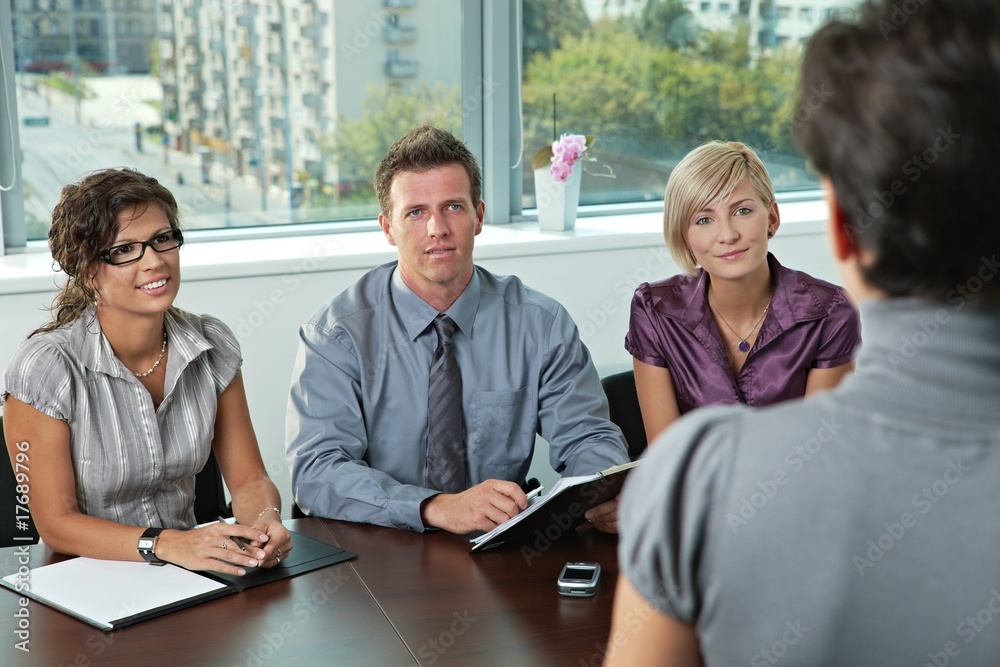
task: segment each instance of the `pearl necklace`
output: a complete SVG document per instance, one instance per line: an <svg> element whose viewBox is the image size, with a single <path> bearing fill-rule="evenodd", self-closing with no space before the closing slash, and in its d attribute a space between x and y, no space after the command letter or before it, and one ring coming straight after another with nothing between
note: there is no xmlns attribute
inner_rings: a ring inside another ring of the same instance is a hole
<svg viewBox="0 0 1000 667"><path fill-rule="evenodd" d="M164 356L167 345L167 332L164 326L163 333L163 341L159 355L152 367L147 371L140 373L133 373L136 378L143 378L148 376L153 373L160 364Z"/></svg>

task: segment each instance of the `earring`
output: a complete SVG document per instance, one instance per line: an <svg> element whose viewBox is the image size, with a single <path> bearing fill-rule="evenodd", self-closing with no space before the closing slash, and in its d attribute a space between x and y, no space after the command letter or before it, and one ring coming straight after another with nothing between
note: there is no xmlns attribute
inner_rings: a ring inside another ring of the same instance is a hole
<svg viewBox="0 0 1000 667"><path fill-rule="evenodd" d="M768 231L767 236L769 239L774 237L775 233L774 231Z"/></svg>

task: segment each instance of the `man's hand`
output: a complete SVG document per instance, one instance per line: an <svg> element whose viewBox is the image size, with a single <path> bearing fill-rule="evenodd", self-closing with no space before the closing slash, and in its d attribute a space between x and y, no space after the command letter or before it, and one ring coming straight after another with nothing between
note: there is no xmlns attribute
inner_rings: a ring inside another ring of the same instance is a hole
<svg viewBox="0 0 1000 667"><path fill-rule="evenodd" d="M618 533L618 516L619 496L616 497L592 508L585 513L585 518L592 523L599 530L609 533Z"/></svg>
<svg viewBox="0 0 1000 667"><path fill-rule="evenodd" d="M487 480L463 492L456 494L439 494L428 499L421 508L421 515L426 526L438 528L457 534L464 534L477 530L489 531L526 508L528 504L526 496L516 483L499 480Z"/></svg>

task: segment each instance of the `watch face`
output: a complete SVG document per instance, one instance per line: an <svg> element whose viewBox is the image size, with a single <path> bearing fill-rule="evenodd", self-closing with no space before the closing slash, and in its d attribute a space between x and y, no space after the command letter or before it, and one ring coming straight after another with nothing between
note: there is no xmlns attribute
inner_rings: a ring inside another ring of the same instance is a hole
<svg viewBox="0 0 1000 667"><path fill-rule="evenodd" d="M154 540L153 538L141 538L138 542L138 548L141 549L148 550L153 548Z"/></svg>

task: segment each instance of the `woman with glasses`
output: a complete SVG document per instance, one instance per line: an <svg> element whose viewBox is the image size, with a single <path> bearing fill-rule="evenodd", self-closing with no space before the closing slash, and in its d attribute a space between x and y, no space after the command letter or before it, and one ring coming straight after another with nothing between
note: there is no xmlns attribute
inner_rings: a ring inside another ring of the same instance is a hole
<svg viewBox="0 0 1000 667"><path fill-rule="evenodd" d="M65 188L53 212L49 241L52 256L68 277L53 305L54 319L29 335L16 352L3 377L4 432L10 453L28 453L28 506L44 543L58 552L107 559L171 562L189 569L245 574L248 568L275 566L291 549L290 535L280 522L280 497L263 464L251 422L240 368L243 359L232 331L218 319L187 313L173 306L181 281L179 251L183 242L174 195L154 179L128 168L98 171ZM232 497L237 525L218 523L194 530L195 475L203 468L211 451L215 454Z"/></svg>

